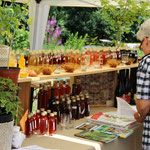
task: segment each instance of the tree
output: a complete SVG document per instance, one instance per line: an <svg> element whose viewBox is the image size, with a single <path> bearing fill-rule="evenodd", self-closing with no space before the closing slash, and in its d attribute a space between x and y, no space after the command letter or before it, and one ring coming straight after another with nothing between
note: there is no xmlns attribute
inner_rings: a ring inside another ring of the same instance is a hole
<svg viewBox="0 0 150 150"><path fill-rule="evenodd" d="M114 36L114 41L116 46L118 47L122 44L121 43L124 33L128 34L131 30L131 25L133 25L136 21L139 25L141 22L142 21L138 19L138 15L139 17L140 15L147 18L148 17L150 16L150 11L148 11L150 5L148 1L143 1L127 0L99 0L101 1L102 9L102 14L108 21L109 19L109 24L112 31L115 31Z"/></svg>

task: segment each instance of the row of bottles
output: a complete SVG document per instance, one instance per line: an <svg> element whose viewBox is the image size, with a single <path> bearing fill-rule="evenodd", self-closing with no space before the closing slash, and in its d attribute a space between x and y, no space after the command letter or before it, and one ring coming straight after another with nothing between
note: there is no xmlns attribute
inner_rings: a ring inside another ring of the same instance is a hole
<svg viewBox="0 0 150 150"><path fill-rule="evenodd" d="M25 132L26 136L29 136L33 134L42 134L40 135L47 134L51 135L56 131L57 127L57 112L51 113L51 111L50 110L44 111L44 109L41 109L41 111L39 110L35 111L37 112L31 113L29 114L25 123Z"/></svg>
<svg viewBox="0 0 150 150"><path fill-rule="evenodd" d="M115 92L115 107L117 107L117 104L116 97L120 97L127 101L127 102L131 104L135 104L136 96L135 92L136 94L136 68L132 68L131 70L128 69L124 70L120 70L118 74L117 75L117 86Z"/></svg>
<svg viewBox="0 0 150 150"><path fill-rule="evenodd" d="M55 65L59 65L67 63L79 64L79 66L82 62L88 61L89 65L92 66L94 62L100 61L99 60L100 58L104 60L102 62L105 64L107 61L107 59L117 59L121 60L121 55L124 53L128 53L129 55L129 57L131 57L135 58L135 62L137 62L137 52L135 51L120 49L122 50L116 50L115 48L111 47L105 48L107 47L103 47L101 48L91 48L83 49L82 52L78 50L72 51L74 50L68 49L70 50L56 50L52 52L51 50L47 51L43 50L38 51L28 50L30 51L25 50L21 55L17 52L16 53L14 52L11 53L9 65L10 67L15 66L21 67L21 68L26 66L26 67L30 66ZM89 58L86 57L88 54Z"/></svg>

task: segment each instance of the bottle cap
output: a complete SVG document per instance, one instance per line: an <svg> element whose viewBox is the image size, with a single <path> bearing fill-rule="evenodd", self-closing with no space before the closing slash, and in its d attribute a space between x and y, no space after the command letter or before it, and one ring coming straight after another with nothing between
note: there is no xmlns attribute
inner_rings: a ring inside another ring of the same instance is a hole
<svg viewBox="0 0 150 150"><path fill-rule="evenodd" d="M68 102L67 100L67 104L71 104L71 103L70 99Z"/></svg>
<svg viewBox="0 0 150 150"><path fill-rule="evenodd" d="M52 113L49 115L52 117L54 117L54 114Z"/></svg>
<svg viewBox="0 0 150 150"><path fill-rule="evenodd" d="M54 116L57 116L57 112L53 112Z"/></svg>
<svg viewBox="0 0 150 150"><path fill-rule="evenodd" d="M40 110L37 110L36 113L40 113Z"/></svg>
<svg viewBox="0 0 150 150"><path fill-rule="evenodd" d="M42 113L45 109L46 108L41 108L40 110Z"/></svg>
<svg viewBox="0 0 150 150"><path fill-rule="evenodd" d="M65 101L65 98L62 98L62 101Z"/></svg>
<svg viewBox="0 0 150 150"><path fill-rule="evenodd" d="M56 104L59 104L59 101L56 101Z"/></svg>
<svg viewBox="0 0 150 150"><path fill-rule="evenodd" d="M51 113L51 110L47 110L47 113Z"/></svg>
<svg viewBox="0 0 150 150"><path fill-rule="evenodd" d="M84 100L84 97L82 97L81 100Z"/></svg>
<svg viewBox="0 0 150 150"><path fill-rule="evenodd" d="M80 98L77 98L77 101L80 101Z"/></svg>
<svg viewBox="0 0 150 150"><path fill-rule="evenodd" d="M73 98L72 102L76 102L75 98L74 100Z"/></svg>
<svg viewBox="0 0 150 150"><path fill-rule="evenodd" d="M42 111L41 116L45 116L45 113L43 112Z"/></svg>

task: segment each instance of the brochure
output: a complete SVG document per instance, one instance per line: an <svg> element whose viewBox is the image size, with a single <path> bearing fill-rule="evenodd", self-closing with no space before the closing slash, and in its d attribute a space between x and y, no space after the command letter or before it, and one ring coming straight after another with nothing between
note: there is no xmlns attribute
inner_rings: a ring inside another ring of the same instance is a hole
<svg viewBox="0 0 150 150"><path fill-rule="evenodd" d="M104 133L109 134L116 135L122 138L126 138L133 133L133 130L129 129L122 128L118 128L113 126L103 125L102 125L98 127L94 129L94 130Z"/></svg>
<svg viewBox="0 0 150 150"><path fill-rule="evenodd" d="M74 134L75 136L85 138L91 140L98 141L104 143L108 143L118 138L118 136L109 134L102 133L98 131L92 130L85 130L79 133Z"/></svg>
<svg viewBox="0 0 150 150"><path fill-rule="evenodd" d="M88 117L88 120L90 120L94 122L101 123L105 124L119 126L117 127L129 128L136 124L137 123L133 116L136 111L124 100L122 98L118 98L117 96L118 109L117 107L117 114L111 113L113 114L109 113L106 113L100 112L96 114L95 114L92 116Z"/></svg>
<svg viewBox="0 0 150 150"><path fill-rule="evenodd" d="M92 130L100 126L98 125L100 124L96 124L91 122L86 122L84 123L83 123L76 127L76 129L85 130Z"/></svg>

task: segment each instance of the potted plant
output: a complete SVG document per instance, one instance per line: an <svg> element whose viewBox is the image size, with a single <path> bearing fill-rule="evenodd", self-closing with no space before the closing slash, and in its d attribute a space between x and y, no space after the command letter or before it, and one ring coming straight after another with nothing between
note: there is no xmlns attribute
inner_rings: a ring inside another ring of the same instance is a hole
<svg viewBox="0 0 150 150"><path fill-rule="evenodd" d="M110 29L114 32L113 39L114 42L117 48L118 48L123 45L122 40L124 33L128 34L131 30L131 25L132 25L136 22L140 24L141 22L138 17L139 15L143 17L144 18L148 18L150 14L149 7L150 7L150 3L146 0L144 1L126 0L100 0L102 8L102 14L108 21L109 26L110 24Z"/></svg>
<svg viewBox="0 0 150 150"><path fill-rule="evenodd" d="M17 124L19 120L19 115L21 115L21 112L20 112L22 109L19 104L20 104L19 98L17 95L17 94L19 87L15 85L11 79L7 78L0 77L0 140L1 138L0 143L2 149L9 150L11 149L12 142L13 128L14 123Z"/></svg>

